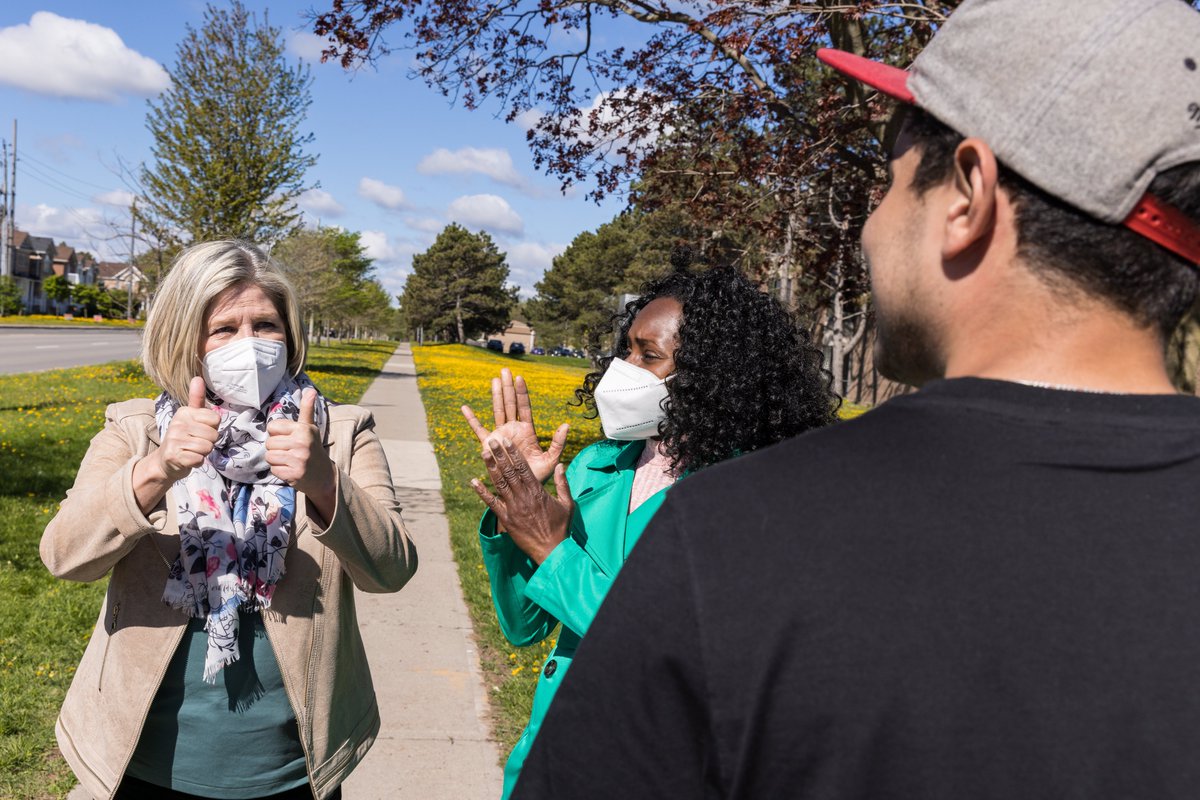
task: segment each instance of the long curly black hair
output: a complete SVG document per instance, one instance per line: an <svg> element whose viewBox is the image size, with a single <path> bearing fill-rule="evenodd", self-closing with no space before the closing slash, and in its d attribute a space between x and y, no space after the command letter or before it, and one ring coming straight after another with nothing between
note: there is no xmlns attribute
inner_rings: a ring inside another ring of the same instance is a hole
<svg viewBox="0 0 1200 800"><path fill-rule="evenodd" d="M593 392L613 358L624 358L630 354L629 330L639 311L652 301L666 296L678 300L683 308L683 321L679 329L674 378L668 382L668 397L663 404L666 417L658 431L674 469L694 471L834 422L841 400L831 391L832 377L822 366L822 355L792 314L773 297L758 289L733 267L721 266L695 272L688 270L688 254L672 256L673 272L644 284L640 296L613 320L620 326L615 353L598 361L598 370L589 374L575 394L575 405L583 405L589 418L597 415Z"/></svg>

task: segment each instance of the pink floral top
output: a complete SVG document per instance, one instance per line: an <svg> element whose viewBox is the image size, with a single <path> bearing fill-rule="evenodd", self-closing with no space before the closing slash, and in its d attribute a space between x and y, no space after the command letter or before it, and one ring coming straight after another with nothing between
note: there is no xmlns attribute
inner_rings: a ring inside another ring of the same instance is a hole
<svg viewBox="0 0 1200 800"><path fill-rule="evenodd" d="M640 456L635 469L629 507L630 514L651 496L676 482L676 474L670 470L670 459L661 451L661 440L651 439L647 443Z"/></svg>

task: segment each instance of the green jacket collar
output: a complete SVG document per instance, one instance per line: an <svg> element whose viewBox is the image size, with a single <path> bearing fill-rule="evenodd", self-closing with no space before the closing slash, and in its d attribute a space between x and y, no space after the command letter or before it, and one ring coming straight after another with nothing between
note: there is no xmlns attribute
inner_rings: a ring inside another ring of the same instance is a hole
<svg viewBox="0 0 1200 800"><path fill-rule="evenodd" d="M603 452L597 454L594 460L587 465L587 469L606 471L620 471L634 468L648 440L636 440L625 442L614 440L608 440L613 446L605 448Z"/></svg>

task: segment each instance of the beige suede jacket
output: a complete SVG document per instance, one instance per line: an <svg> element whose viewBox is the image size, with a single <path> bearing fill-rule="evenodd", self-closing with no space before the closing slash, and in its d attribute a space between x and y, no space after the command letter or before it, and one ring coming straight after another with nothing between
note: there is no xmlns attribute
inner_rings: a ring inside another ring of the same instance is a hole
<svg viewBox="0 0 1200 800"><path fill-rule="evenodd" d="M60 712L55 731L61 751L83 785L95 798L112 799L132 756L153 699L186 628L187 617L161 601L169 566L179 554L179 535L171 492L147 518L137 506L132 487L133 464L157 448L159 440L151 399L115 403L107 409L105 428L92 440L75 483L41 539L41 558L54 576L77 581L95 581L112 572L101 613ZM297 496L295 535L271 607L261 614L298 723L314 798L323 799L341 783L372 745L381 721L356 618L353 591L396 592L412 577L418 564L415 549L402 520L388 467L370 412L356 406L331 406L327 447L337 467L337 508L324 532L311 527L302 493Z"/></svg>

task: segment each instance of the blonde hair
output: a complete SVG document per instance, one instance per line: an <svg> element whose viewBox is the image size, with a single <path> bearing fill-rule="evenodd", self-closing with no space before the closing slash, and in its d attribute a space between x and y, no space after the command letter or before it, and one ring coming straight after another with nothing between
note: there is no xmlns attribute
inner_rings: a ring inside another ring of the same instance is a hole
<svg viewBox="0 0 1200 800"><path fill-rule="evenodd" d="M184 249L175 259L168 275L155 294L142 336L141 357L147 375L177 402L187 403L190 380L201 372L199 348L206 318L215 298L231 286L256 285L271 299L284 323L288 356L287 369L294 376L302 371L305 363L307 344L295 292L278 263L256 246L244 241L226 240L197 244Z"/></svg>

